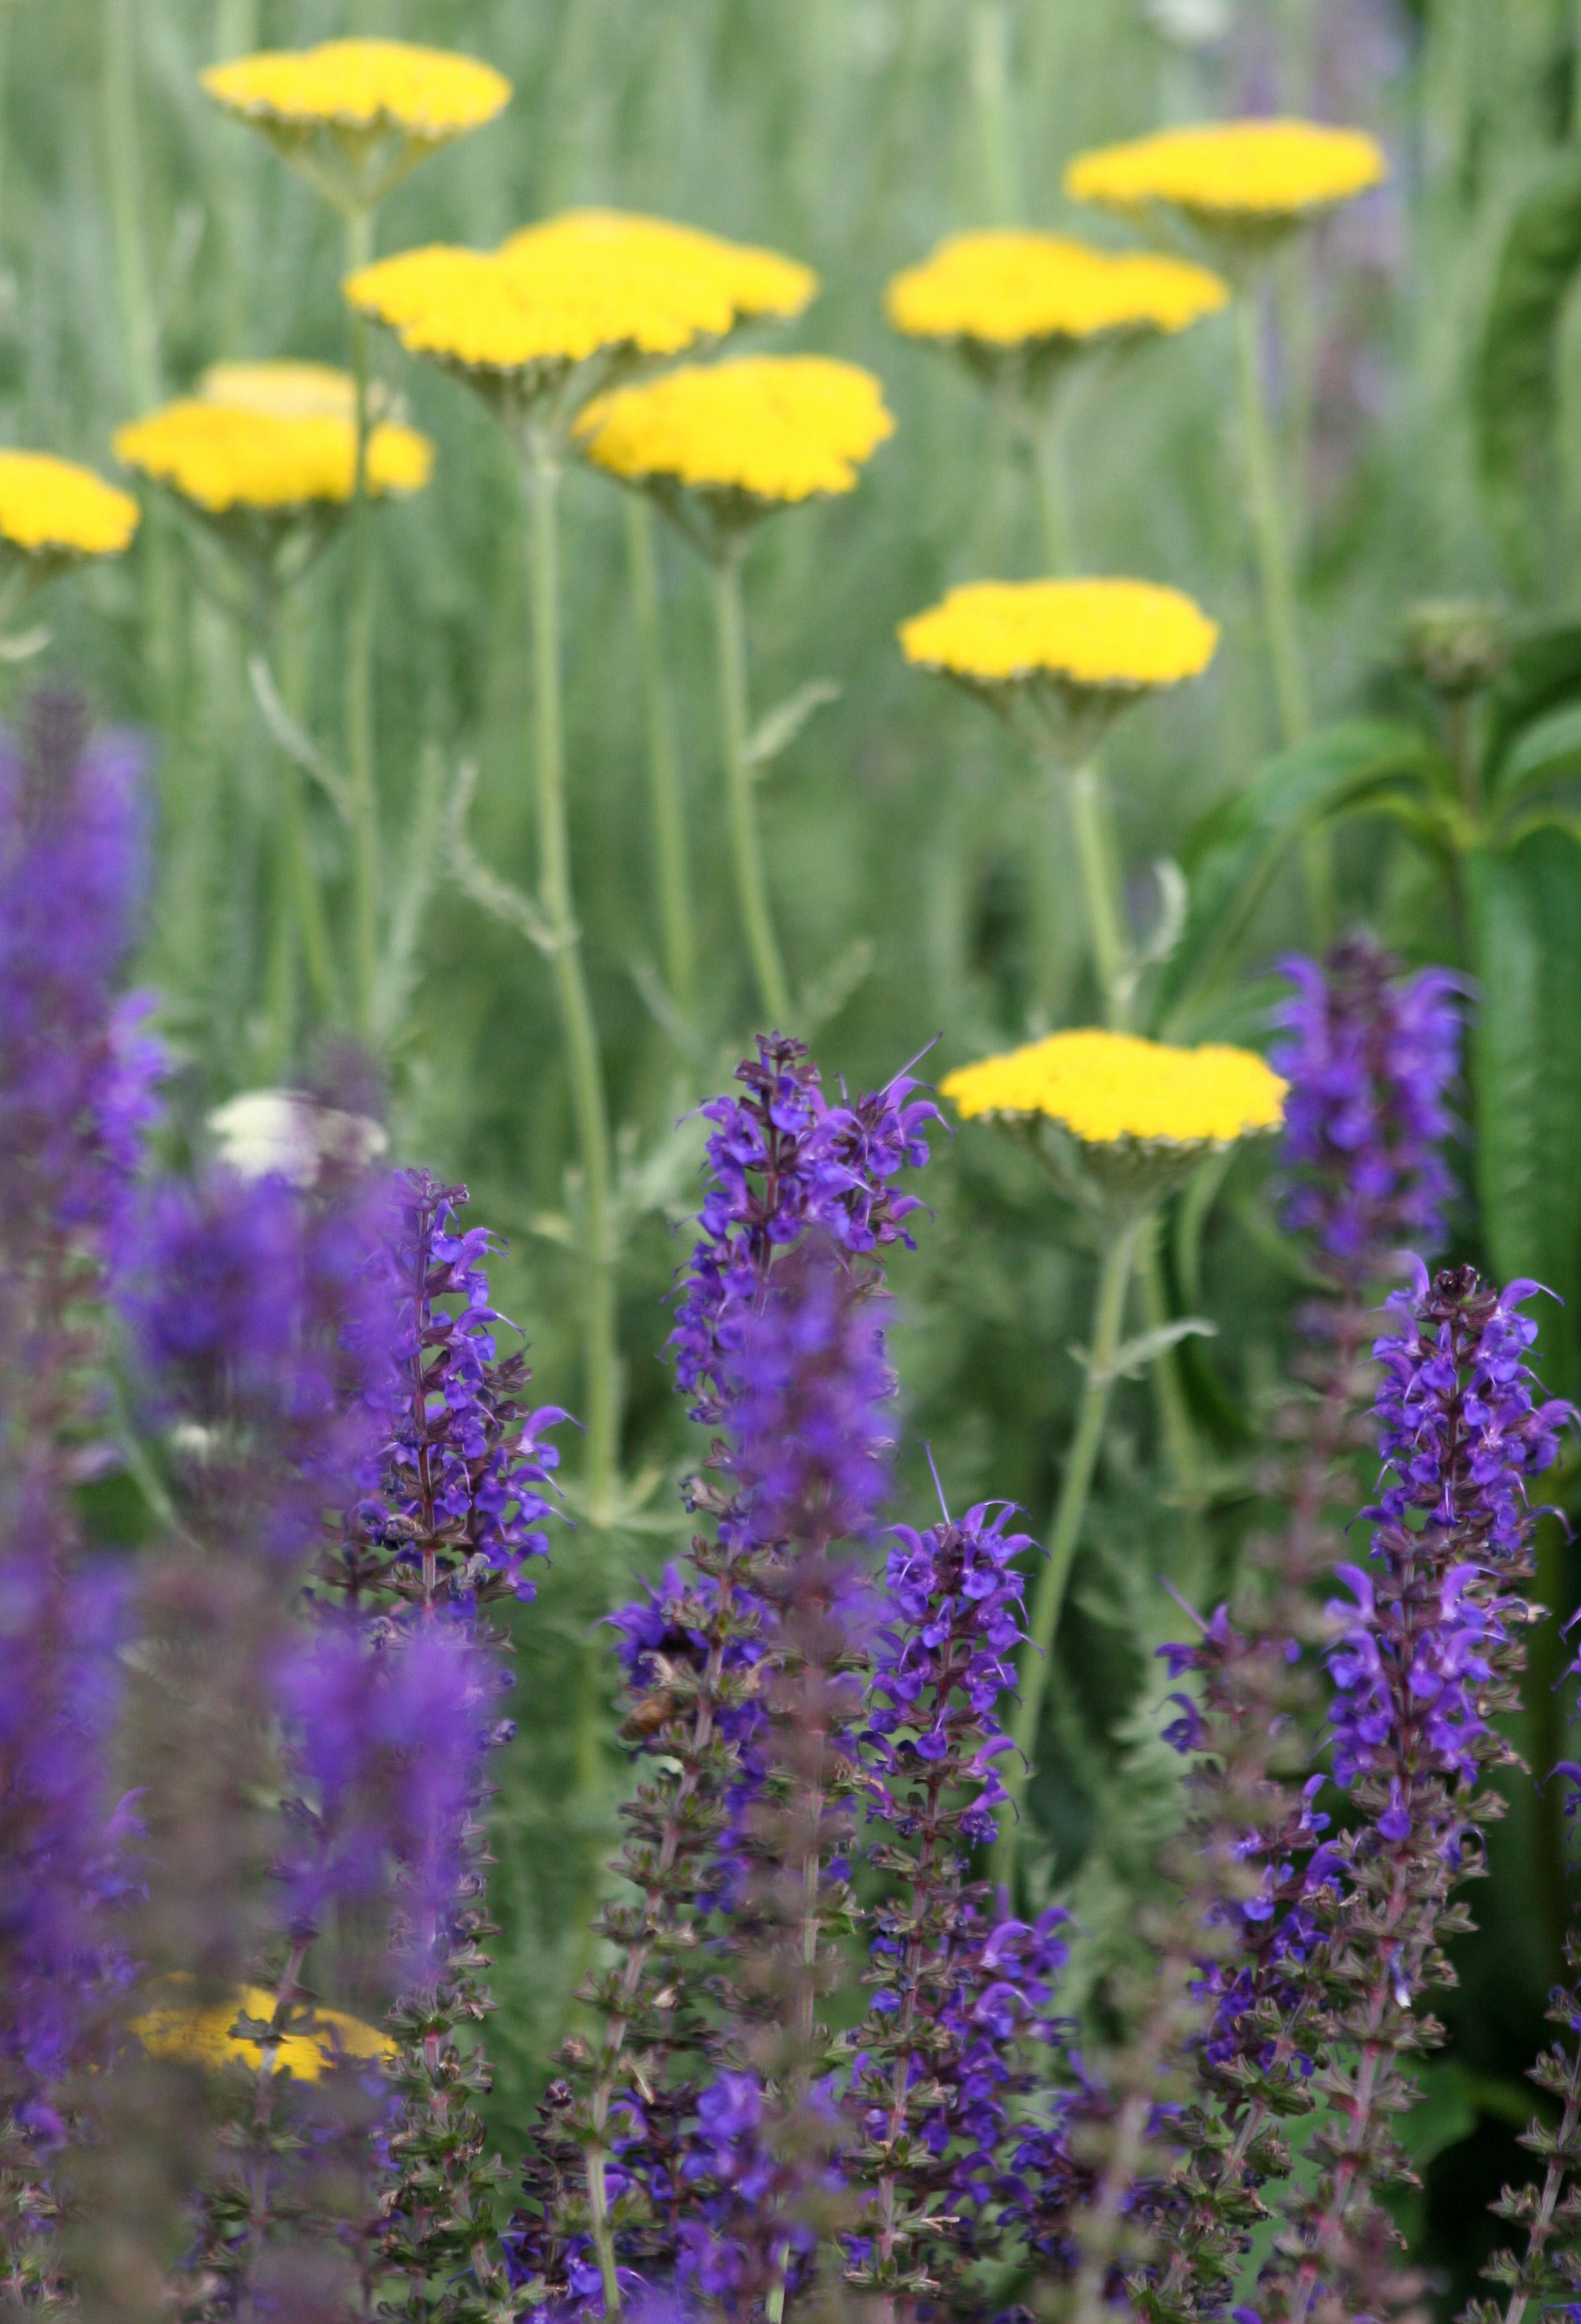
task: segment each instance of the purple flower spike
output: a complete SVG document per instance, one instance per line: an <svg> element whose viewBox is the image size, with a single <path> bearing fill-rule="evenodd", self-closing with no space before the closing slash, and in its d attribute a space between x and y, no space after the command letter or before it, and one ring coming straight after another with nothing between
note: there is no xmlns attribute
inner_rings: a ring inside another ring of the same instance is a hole
<svg viewBox="0 0 1581 2324"><path fill-rule="evenodd" d="M758 1059L744 1062L735 1074L749 1093L743 1099L722 1096L700 1109L716 1128L707 1148L712 1176L671 1338L680 1388L692 1398L691 1417L711 1426L724 1420L729 1401L724 1378L740 1345L744 1317L760 1298L776 1255L813 1228L820 1231L852 1261L910 1237L903 1222L921 1205L918 1197L895 1192L892 1183L905 1167L920 1168L929 1159L925 1124L940 1117L931 1101L913 1096L917 1083L903 1075L854 1104L828 1105L816 1068L802 1045L781 1036L758 1037Z"/></svg>
<svg viewBox="0 0 1581 2324"><path fill-rule="evenodd" d="M1281 964L1296 991L1275 1013L1288 1038L1270 1050L1271 1064L1290 1081L1282 1153L1290 1179L1284 1215L1291 1231L1313 1235L1327 1263L1343 1277L1373 1275L1399 1245L1432 1249L1440 1244L1453 1182L1438 1149L1454 1125L1445 1099L1458 1073L1462 1022L1457 982L1447 970L1430 969L1402 981L1398 965L1369 936L1358 934L1336 945L1322 963L1294 955Z"/></svg>
<svg viewBox="0 0 1581 2324"><path fill-rule="evenodd" d="M143 753L127 736L90 737L80 702L56 693L36 698L19 743L0 742L0 1181L8 1214L21 1210L79 1234L102 1237L117 1214L154 1110L153 1090L163 1066L163 1052L142 1029L150 1005L142 998L116 1000L114 987L133 944L144 881Z"/></svg>
<svg viewBox="0 0 1581 2324"><path fill-rule="evenodd" d="M363 1534L395 1552L394 1580L414 1598L511 1595L525 1603L536 1594L529 1565L548 1554L547 1520L555 1513L550 1482L560 1456L543 1433L568 1416L557 1406L528 1410L523 1397L530 1377L522 1354L499 1355L496 1326L506 1321L492 1305L485 1262L495 1240L486 1227L458 1229L456 1211L468 1200L465 1188L446 1185L425 1172L406 1172L393 1183L395 1221L385 1251L383 1279L398 1313L397 1370L387 1402L388 1418L379 1455L380 1486L355 1513Z"/></svg>

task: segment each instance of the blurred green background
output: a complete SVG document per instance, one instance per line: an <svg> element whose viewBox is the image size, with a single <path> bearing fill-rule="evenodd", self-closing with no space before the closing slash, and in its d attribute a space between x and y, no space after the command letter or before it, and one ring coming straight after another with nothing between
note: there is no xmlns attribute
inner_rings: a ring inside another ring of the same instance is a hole
<svg viewBox="0 0 1581 2324"><path fill-rule="evenodd" d="M417 171L381 216L380 253L435 238L481 244L573 202L641 208L787 250L820 271L824 292L796 327L761 343L837 352L879 372L900 427L850 498L788 513L763 530L746 576L757 711L818 678L840 688L770 770L761 794L774 900L796 987L824 985L823 1069L865 1087L936 1040L929 1073L1095 1010L1068 843L1013 747L985 715L902 665L894 624L959 579L1039 569L1031 481L977 390L941 357L886 334L883 283L949 229L1015 218L1123 240L1059 196L1062 164L1079 147L1174 120L1282 108L1373 129L1389 147L1391 183L1303 239L1281 271L1263 341L1299 540L1305 635L1321 716L1424 713L1397 669L1403 610L1418 598L1475 595L1551 624L1574 600L1581 437L1570 289L1581 234L1573 137L1581 105L1571 0L0 0L0 438L112 468L112 431L225 355L344 357L337 226L304 186L201 96L198 69L221 56L360 31L470 50L514 81L509 112ZM630 1531L562 1536L539 1605L519 1621L519 1721L498 1807L497 2131L518 2145L579 1972L624 1777L596 1618L673 1540L677 1477L699 1449L669 1391L661 1355L702 1138L688 1110L723 1079L754 1028L727 869L705 575L681 543L661 540L663 612L699 910L707 1020L683 1055L643 999L659 939L624 516L614 486L578 473L566 493L568 673L574 869L625 1175L626 1470L652 1488ZM1283 1367L1291 1281L1256 1157L1244 1157L1171 1222L1176 1296L1219 1328L1188 1360L1213 1505L1195 1528L1164 1488L1146 1386L1122 1391L1064 1636L1035 1790L1034 1883L1075 1900L1087 1932L1073 1999L1096 2005L1176 1798L1174 1765L1154 1738L1152 1646L1178 1620L1154 1577L1211 1591L1258 1512L1252 1441ZM168 513L153 508L133 555L67 581L48 599L45 671L84 678L104 716L143 724L155 738L160 866L143 966L180 1063L176 1119L194 1140L210 1107L271 1073L264 1000L274 770L236 635ZM1181 857L1207 810L1242 791L1274 747L1273 715L1246 538L1227 318L1139 354L1082 410L1071 465L1081 561L1187 588L1225 625L1213 673L1123 724L1106 757L1140 929L1156 908L1150 862ZM424 781L478 762L473 837L494 870L525 885L533 873L523 542L508 449L480 404L378 340L378 373L440 449L431 487L378 517L378 761L387 852L399 861ZM953 1502L1010 1495L1044 1526L1076 1386L1092 1263L1032 1167L981 1130L938 1139L916 1255L899 1265L907 1500L926 1508L925 1439ZM397 1154L462 1180L500 1235L499 1302L525 1331L544 1397L577 1402L576 1270L559 1232L569 1148L566 1087L544 964L437 876L386 1071ZM1502 1836L1505 1878L1473 1900L1484 1921L1414 2135L1435 2163L1411 2223L1463 2290L1484 2201L1509 2169L1565 1904L1556 1818L1523 1803ZM1345 918L1370 917L1410 960L1467 959L1461 889L1375 816L1338 835ZM1278 952L1308 938L1299 880L1277 876L1222 980L1178 1029L1262 1038ZM338 753L344 548L298 599L310 728ZM1541 211L1519 346L1489 328L1532 201ZM339 932L346 915L343 835L315 798L312 849ZM1581 928L1579 881L1545 938L1549 966ZM1486 1256L1486 1222L1467 1194L1456 1228L1465 1255ZM1549 1173L1575 1166L1562 1120L1547 1128ZM1562 1265L1581 1271L1581 1228L1559 1222ZM1573 1341L1549 1335L1550 1370L1573 1377ZM1532 1748L1552 1753L1552 1712L1538 1701Z"/></svg>

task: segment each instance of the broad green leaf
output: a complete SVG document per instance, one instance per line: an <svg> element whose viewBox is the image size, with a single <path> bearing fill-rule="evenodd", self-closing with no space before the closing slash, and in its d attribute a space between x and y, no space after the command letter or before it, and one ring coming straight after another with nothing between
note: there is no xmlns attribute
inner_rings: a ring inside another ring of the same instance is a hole
<svg viewBox="0 0 1581 2324"><path fill-rule="evenodd" d="M1578 1383L1577 1328L1581 1316L1581 845L1568 833L1546 828L1506 851L1474 850L1465 866L1478 992L1471 1053L1477 1188L1490 1262L1498 1277L1535 1277L1566 1303L1562 1314L1539 1301L1543 1375L1554 1394L1573 1394Z"/></svg>
<svg viewBox="0 0 1581 2324"><path fill-rule="evenodd" d="M1177 1031L1187 1010L1232 966L1235 947L1289 852L1308 829L1357 808L1393 786L1410 786L1432 773L1436 760L1423 735L1410 727L1377 722L1355 722L1327 728L1267 763L1244 790L1214 810L1197 828L1184 857L1191 893L1182 936L1161 976L1152 1011L1155 1030Z"/></svg>
<svg viewBox="0 0 1581 2324"><path fill-rule="evenodd" d="M1535 720L1519 734L1505 755L1496 775L1495 801L1501 807L1509 805L1522 790L1545 782L1581 774L1581 702L1569 704Z"/></svg>
<svg viewBox="0 0 1581 2324"><path fill-rule="evenodd" d="M1503 791L1510 777L1506 761L1536 722L1581 701L1581 623L1568 620L1527 631L1516 642L1509 662L1490 694L1484 759L1485 786L1490 798Z"/></svg>
<svg viewBox="0 0 1581 2324"><path fill-rule="evenodd" d="M1512 553L1522 560L1530 512L1540 503L1543 475L1551 460L1558 401L1558 355L1560 324L1566 298L1581 261L1581 157L1567 152L1540 175L1514 212L1500 260L1473 378L1473 410L1482 475Z"/></svg>

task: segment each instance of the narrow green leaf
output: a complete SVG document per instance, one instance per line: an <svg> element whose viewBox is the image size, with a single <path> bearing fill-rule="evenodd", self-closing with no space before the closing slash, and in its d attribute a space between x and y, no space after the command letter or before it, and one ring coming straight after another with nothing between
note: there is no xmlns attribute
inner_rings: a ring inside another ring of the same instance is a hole
<svg viewBox="0 0 1581 2324"><path fill-rule="evenodd" d="M1327 728L1264 765L1244 790L1216 808L1198 825L1186 852L1184 866L1191 890L1183 934L1161 976L1153 1009L1154 1029L1175 1033L1214 982L1230 973L1237 946L1282 862L1305 832L1342 814L1354 811L1391 786L1410 785L1429 776L1434 761L1430 747L1416 729L1378 722L1355 722Z"/></svg>
<svg viewBox="0 0 1581 2324"><path fill-rule="evenodd" d="M1491 1264L1499 1277L1535 1277L1566 1304L1561 1313L1539 1302L1542 1373L1552 1393L1573 1394L1578 1383L1577 1328L1581 1319L1581 840L1550 828L1527 837L1512 850L1475 850L1465 866L1479 996L1471 1049L1477 1187Z"/></svg>

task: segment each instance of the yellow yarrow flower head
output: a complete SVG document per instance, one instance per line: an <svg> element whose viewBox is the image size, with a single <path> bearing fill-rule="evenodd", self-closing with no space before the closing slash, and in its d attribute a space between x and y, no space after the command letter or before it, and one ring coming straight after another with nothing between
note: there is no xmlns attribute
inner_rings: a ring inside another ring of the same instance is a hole
<svg viewBox="0 0 1581 2324"><path fill-rule="evenodd" d="M648 384L618 390L590 405L577 429L590 461L614 475L650 488L712 554L772 510L855 489L862 465L895 429L878 379L858 366L818 355L752 356L710 367L687 366Z"/></svg>
<svg viewBox="0 0 1581 2324"><path fill-rule="evenodd" d="M1183 1180L1207 1154L1277 1130L1282 1122L1287 1084L1255 1053L1222 1045L1179 1048L1127 1034L1085 1028L1067 1032L959 1069L945 1077L940 1088L966 1119L994 1120L1031 1136L1053 1131L1052 1158L1073 1162L1109 1197L1150 1202Z"/></svg>
<svg viewBox="0 0 1581 2324"><path fill-rule="evenodd" d="M546 427L559 436L591 398L655 363L722 338L749 316L797 313L816 290L817 278L796 263L656 220L606 211L577 211L521 231L493 253L439 244L413 250L353 273L344 287L353 308L392 328L410 353L435 361L478 387L506 419Z"/></svg>
<svg viewBox="0 0 1581 2324"><path fill-rule="evenodd" d="M288 413L203 397L178 401L117 430L114 442L117 457L214 517L239 508L291 514L318 503L347 504L355 493L356 422L344 413L319 410ZM410 493L426 486L431 473L434 449L430 439L409 427L384 421L372 429L367 445L367 488L371 496Z"/></svg>
<svg viewBox="0 0 1581 2324"><path fill-rule="evenodd" d="M1151 228L1181 219L1223 259L1250 256L1310 217L1382 183L1388 173L1387 158L1375 140L1363 133L1294 119L1245 119L1174 129L1077 155L1066 169L1065 189L1072 198L1107 208Z"/></svg>
<svg viewBox="0 0 1581 2324"><path fill-rule="evenodd" d="M356 419L356 383L350 373L325 364L293 360L273 361L223 361L208 366L199 377L194 392L207 402L285 418L323 416Z"/></svg>
<svg viewBox="0 0 1581 2324"><path fill-rule="evenodd" d="M198 396L180 400L121 428L113 441L123 463L171 493L246 574L253 595L245 610L251 618L266 613L272 596L298 579L339 530L354 497L356 458L354 384L347 374L310 364L217 365L200 380ZM430 439L405 425L382 420L367 438L365 484L371 499L403 496L428 484L434 457Z"/></svg>
<svg viewBox="0 0 1581 2324"><path fill-rule="evenodd" d="M499 72L468 57L385 39L346 39L304 50L261 52L211 67L200 76L203 88L224 109L262 130L286 160L343 212L370 212L421 160L496 116L512 97L511 85Z"/></svg>
<svg viewBox="0 0 1581 2324"><path fill-rule="evenodd" d="M1175 334L1227 305L1231 290L1218 276L1183 261L1145 253L1114 253L1047 233L1005 229L954 235L942 242L926 262L895 275L884 294L886 317L899 333L948 346L992 385L1011 385L1035 402L1085 351L1117 349L1160 334Z"/></svg>
<svg viewBox="0 0 1581 2324"><path fill-rule="evenodd" d="M1084 753L1119 710L1142 694L1181 682L1206 670L1216 649L1220 629L1188 595L1171 588L1123 578L968 583L951 591L940 604L901 624L898 637L911 663L946 675L1012 717L1024 708L1033 715L1047 739L1068 752Z"/></svg>
<svg viewBox="0 0 1581 2324"><path fill-rule="evenodd" d="M134 498L104 482L94 471L44 453L0 449L0 543L4 543L3 565L14 573L24 569L39 580L83 559L119 554L131 544L142 513Z"/></svg>
<svg viewBox="0 0 1581 2324"><path fill-rule="evenodd" d="M742 320L763 318L789 319L801 313L818 290L818 278L813 270L772 250L737 243L698 229L644 214L590 208L571 210L513 234L501 247L501 256L532 267L580 265L615 280L624 272L629 286L661 295L665 287L704 300L717 299L726 330Z"/></svg>
<svg viewBox="0 0 1581 2324"><path fill-rule="evenodd" d="M264 1987L248 1987L221 2003L202 2006L168 1998L132 2023L131 2029L151 2055L216 2069L236 2061L255 2074L264 2061L264 2043L233 2030L243 2017L266 2024L274 2019L275 1996ZM340 2060L391 2060L394 2046L381 2031L343 2013L318 2006L294 2014L290 2028L271 2049L273 2071L287 2071L297 2080L312 2083L324 2078Z"/></svg>

